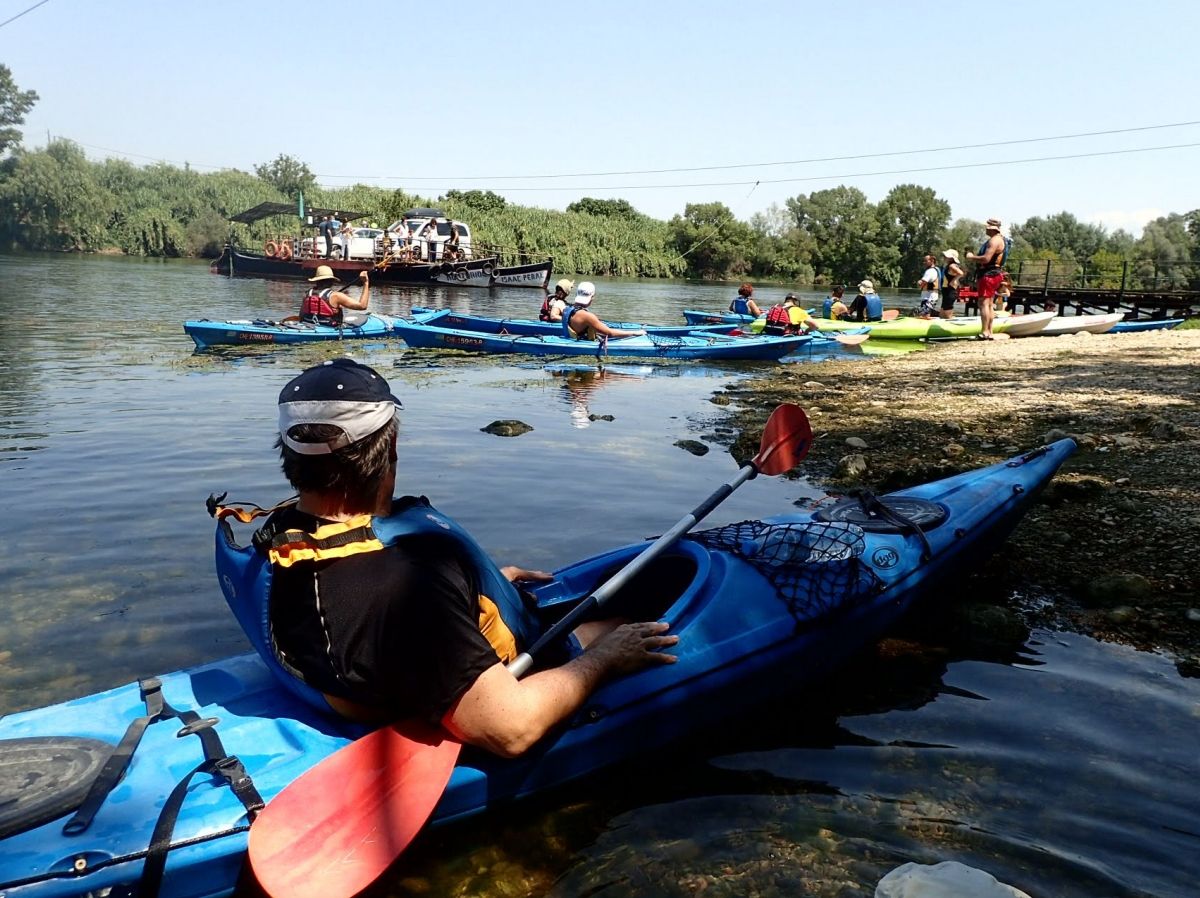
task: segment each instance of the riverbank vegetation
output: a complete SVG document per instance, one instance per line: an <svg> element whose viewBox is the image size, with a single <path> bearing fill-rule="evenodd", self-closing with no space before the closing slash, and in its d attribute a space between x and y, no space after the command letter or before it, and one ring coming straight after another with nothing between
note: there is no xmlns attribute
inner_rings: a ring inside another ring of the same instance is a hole
<svg viewBox="0 0 1200 898"><path fill-rule="evenodd" d="M305 163L284 154L247 172L232 169L205 173L164 163L139 166L121 159L89 160L80 146L67 139L51 139L43 149L23 149L18 128L38 98L35 92L18 90L7 67L0 65L0 246L36 250L115 252L147 256L216 256L231 233L240 245L257 249L269 238L302 229L297 216L232 227L227 217L266 201L298 204L301 193L307 206L364 212L364 221L386 226L408 207L435 205L472 225L475 241L535 259L553 257L556 270L587 275L773 280L799 284L855 283L864 276L883 286L913 286L925 251L976 249L983 236L982 222L952 216L952 205L930 188L912 184L898 185L876 204L856 187L840 186L798 195L742 221L723 203L694 203L667 222L641 214L625 199L584 198L561 211L512 204L489 190L452 191L435 198L361 184L339 189L322 188ZM1148 223L1140 237L1080 221L1070 211L1013 224L1010 267L1033 260L1062 263L1090 286L1118 286L1131 269L1158 285L1195 286L1200 277L1200 210L1166 215Z"/></svg>

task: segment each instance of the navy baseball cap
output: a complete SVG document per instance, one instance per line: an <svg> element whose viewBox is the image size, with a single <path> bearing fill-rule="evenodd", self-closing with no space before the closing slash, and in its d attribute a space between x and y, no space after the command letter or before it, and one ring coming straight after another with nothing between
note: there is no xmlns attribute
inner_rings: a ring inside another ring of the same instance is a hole
<svg viewBox="0 0 1200 898"><path fill-rule="evenodd" d="M279 395L279 430L283 443L298 453L306 455L329 454L375 433L390 422L403 404L392 394L386 380L371 368L347 358L338 358L310 368L288 382ZM339 428L342 435L325 442L300 442L289 436L289 431L298 424L324 424Z"/></svg>

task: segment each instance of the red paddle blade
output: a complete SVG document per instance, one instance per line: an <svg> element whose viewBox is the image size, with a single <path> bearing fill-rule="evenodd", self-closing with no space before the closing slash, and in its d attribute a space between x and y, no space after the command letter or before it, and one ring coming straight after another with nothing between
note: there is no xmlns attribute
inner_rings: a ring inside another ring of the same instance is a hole
<svg viewBox="0 0 1200 898"><path fill-rule="evenodd" d="M901 317L899 310L893 309L883 311L882 316L882 320L885 321L894 320Z"/></svg>
<svg viewBox="0 0 1200 898"><path fill-rule="evenodd" d="M333 754L298 778L271 800L252 825L249 836L249 857L257 880L272 898L350 898L375 880L410 843L434 809L453 770L461 745L428 726L406 721L370 733Z"/></svg>
<svg viewBox="0 0 1200 898"><path fill-rule="evenodd" d="M777 407L772 413L765 426L761 440L759 452L752 461L758 472L772 476L790 471L807 455L812 439L812 432L805 412L799 406L784 403Z"/></svg>

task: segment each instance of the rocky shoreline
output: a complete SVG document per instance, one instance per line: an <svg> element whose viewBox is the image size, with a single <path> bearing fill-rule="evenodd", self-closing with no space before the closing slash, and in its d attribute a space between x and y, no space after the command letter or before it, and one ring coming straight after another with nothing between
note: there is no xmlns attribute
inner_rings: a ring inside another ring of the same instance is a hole
<svg viewBox="0 0 1200 898"><path fill-rule="evenodd" d="M937 344L922 352L771 368L771 374L738 382L713 398L727 407L741 436L730 449L738 459L753 456L766 417L779 402L793 402L807 409L816 439L800 473L836 493L861 485L882 492L988 464L1027 448L1070 435L1080 446L998 555L979 572L983 582L1030 625L1059 628L1172 654L1184 675L1200 675L1200 476L1200 328L1135 334L1070 336Z"/></svg>

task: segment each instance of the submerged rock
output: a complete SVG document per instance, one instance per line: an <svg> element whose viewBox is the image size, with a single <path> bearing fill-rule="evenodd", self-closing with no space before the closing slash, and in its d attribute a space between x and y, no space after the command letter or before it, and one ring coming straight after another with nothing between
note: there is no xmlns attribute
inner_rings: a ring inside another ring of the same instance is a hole
<svg viewBox="0 0 1200 898"><path fill-rule="evenodd" d="M533 427L519 420L508 419L494 421L481 429L482 432L505 437L516 437L533 430Z"/></svg>
<svg viewBox="0 0 1200 898"><path fill-rule="evenodd" d="M1082 598L1092 607L1115 608L1147 597L1154 591L1154 587L1146 577L1138 573L1126 572L1115 572L1097 577L1085 585Z"/></svg>
<svg viewBox="0 0 1200 898"><path fill-rule="evenodd" d="M695 456L702 456L708 454L709 448L705 443L694 440L678 440L673 444Z"/></svg>
<svg viewBox="0 0 1200 898"><path fill-rule="evenodd" d="M855 478L860 477L865 474L868 468L867 460L863 454L855 453L842 457L837 464L837 476L844 478Z"/></svg>
<svg viewBox="0 0 1200 898"><path fill-rule="evenodd" d="M1027 893L1001 882L985 871L954 861L946 861L932 865L907 863L891 871L880 880L875 892L875 898L1030 898Z"/></svg>

